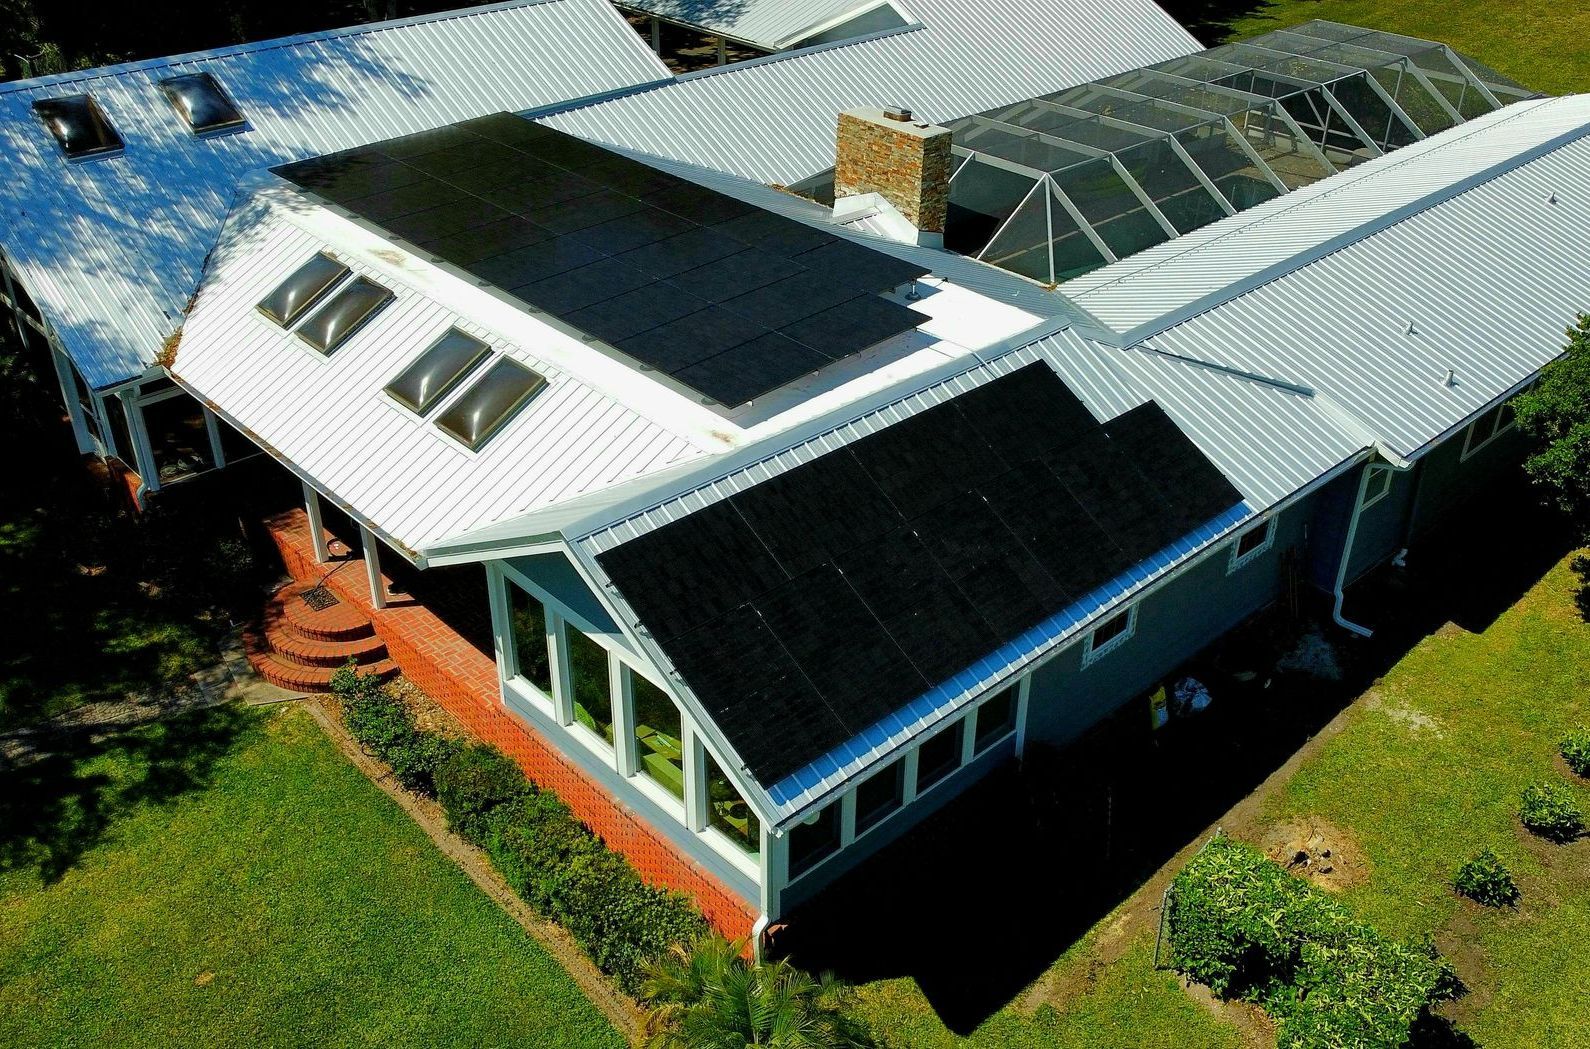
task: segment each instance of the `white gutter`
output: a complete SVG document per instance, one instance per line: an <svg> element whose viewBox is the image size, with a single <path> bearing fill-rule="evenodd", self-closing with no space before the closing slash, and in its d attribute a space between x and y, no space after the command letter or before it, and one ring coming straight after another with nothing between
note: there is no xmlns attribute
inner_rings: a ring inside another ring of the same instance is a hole
<svg viewBox="0 0 1590 1049"><path fill-rule="evenodd" d="M1365 462L1362 472L1333 590L1332 620L1338 625L1358 636L1368 638L1373 636L1373 630L1346 618L1343 613L1348 570L1357 529L1364 506L1363 502L1373 466L1381 466L1398 473L1405 472L1414 466L1410 462L1399 460L1395 462Z"/></svg>

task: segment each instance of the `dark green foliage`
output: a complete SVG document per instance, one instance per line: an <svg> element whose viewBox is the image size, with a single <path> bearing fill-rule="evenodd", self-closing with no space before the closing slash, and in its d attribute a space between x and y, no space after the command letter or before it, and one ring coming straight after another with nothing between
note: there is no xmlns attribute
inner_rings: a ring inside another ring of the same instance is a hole
<svg viewBox="0 0 1590 1049"><path fill-rule="evenodd" d="M1459 893L1489 907L1513 906L1517 904L1521 895L1512 876L1495 852L1488 848L1478 853L1463 864L1457 872L1454 882L1455 887Z"/></svg>
<svg viewBox="0 0 1590 1049"><path fill-rule="evenodd" d="M648 966L640 995L652 1009L649 1024L654 1049L697 1049L733 1046L766 1046L808 1049L857 1049L874 1045L864 1025L843 1012L850 990L827 973L815 980L786 961L754 963L743 958L742 945L710 934L688 947L681 943Z"/></svg>
<svg viewBox="0 0 1590 1049"><path fill-rule="evenodd" d="M1570 770L1582 777L1590 777L1590 728L1581 726L1568 734L1561 743L1561 753Z"/></svg>
<svg viewBox="0 0 1590 1049"><path fill-rule="evenodd" d="M623 857L611 852L579 822L562 802L547 793L534 791L520 800L499 806L490 818L486 847L496 867L520 895L536 909L566 927L602 970L614 976L626 990L635 991L646 963L663 955L673 945L698 935L705 925L685 898L645 884Z"/></svg>
<svg viewBox="0 0 1590 1049"><path fill-rule="evenodd" d="M450 828L473 845L485 844L491 814L499 807L523 796L531 790L523 772L515 762L494 748L481 744L469 744L459 749L437 768L434 778L436 794L447 816Z"/></svg>
<svg viewBox="0 0 1590 1049"><path fill-rule="evenodd" d="M435 771L461 747L460 743L418 729L408 708L385 689L374 675L361 674L351 665L336 672L331 681L333 692L342 702L345 722L351 735L365 748L390 766L396 779L405 789L428 795L435 793Z"/></svg>
<svg viewBox="0 0 1590 1049"><path fill-rule="evenodd" d="M1536 388L1517 397L1513 403L1519 426L1531 439L1532 453L1525 462L1526 473L1572 521L1580 534L1590 540L1590 315L1582 315L1569 331L1565 357L1546 367Z"/></svg>
<svg viewBox="0 0 1590 1049"><path fill-rule="evenodd" d="M1457 983L1449 968L1428 949L1386 938L1334 900L1297 879L1251 847L1221 838L1213 840L1176 878L1167 922L1175 967L1223 995L1241 997L1261 1004L1278 1023L1278 1044L1285 1049L1327 1045L1344 1049L1402 1045L1413 1025L1432 1003L1451 995Z"/></svg>
<svg viewBox="0 0 1590 1049"><path fill-rule="evenodd" d="M1529 785L1522 793L1519 817L1525 827L1540 836L1560 843L1575 840L1584 830L1584 815L1569 792L1559 784L1546 782Z"/></svg>

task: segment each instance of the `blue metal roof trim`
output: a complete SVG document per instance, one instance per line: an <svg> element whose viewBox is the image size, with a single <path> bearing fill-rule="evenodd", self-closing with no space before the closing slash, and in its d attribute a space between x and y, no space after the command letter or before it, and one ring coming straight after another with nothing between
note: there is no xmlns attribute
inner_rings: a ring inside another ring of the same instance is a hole
<svg viewBox="0 0 1590 1049"><path fill-rule="evenodd" d="M886 750L894 737L938 715L941 721L983 689L986 682L1066 636L1089 619L1181 561L1218 540L1235 527L1256 515L1256 511L1244 501L1063 609L882 720L840 746L768 788L769 798L782 809L792 809L811 800L836 777L845 775L848 768Z"/></svg>

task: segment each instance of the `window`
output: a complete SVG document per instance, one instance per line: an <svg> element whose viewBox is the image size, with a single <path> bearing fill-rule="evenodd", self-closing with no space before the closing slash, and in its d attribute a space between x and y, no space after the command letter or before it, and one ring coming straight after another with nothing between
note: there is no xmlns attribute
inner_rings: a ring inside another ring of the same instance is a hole
<svg viewBox="0 0 1590 1049"><path fill-rule="evenodd" d="M666 693L648 680L626 669L630 678L633 701L633 729L636 741L636 764L639 771L681 800L684 796L684 775L682 718L678 709Z"/></svg>
<svg viewBox="0 0 1590 1049"><path fill-rule="evenodd" d="M1371 464L1368 468L1368 475L1360 504L1360 510L1367 509L1382 500L1389 494L1392 481L1392 469L1388 466Z"/></svg>
<svg viewBox="0 0 1590 1049"><path fill-rule="evenodd" d="M614 743L613 708L610 671L610 657L607 649L578 630L569 627L566 632L574 720L610 745Z"/></svg>
<svg viewBox="0 0 1590 1049"><path fill-rule="evenodd" d="M861 783L856 789L856 833L860 834L875 826L903 805L904 769L903 761L897 760L890 765Z"/></svg>
<svg viewBox="0 0 1590 1049"><path fill-rule="evenodd" d="M487 372L446 408L436 420L437 426L472 450L478 450L507 420L520 407L531 399L547 382L541 375L509 358L501 356Z"/></svg>
<svg viewBox="0 0 1590 1049"><path fill-rule="evenodd" d="M520 587L510 584L508 588L510 611L510 627L514 663L513 672L547 696L551 694L550 663L545 608L539 600Z"/></svg>
<svg viewBox="0 0 1590 1049"><path fill-rule="evenodd" d="M1135 632L1138 606L1134 605L1104 621L1089 635L1084 644L1082 663L1084 667L1124 644Z"/></svg>
<svg viewBox="0 0 1590 1049"><path fill-rule="evenodd" d="M202 405L185 393L165 396L155 401L142 403L141 410L153 455L159 483L168 484L213 468L215 464L207 420Z"/></svg>
<svg viewBox="0 0 1590 1049"><path fill-rule="evenodd" d="M792 879L808 871L825 859L838 851L840 840L840 816L838 803L832 803L791 829L788 835L789 863L789 874Z"/></svg>
<svg viewBox="0 0 1590 1049"><path fill-rule="evenodd" d="M919 748L917 774L917 794L921 794L944 779L951 773L960 767L964 743L965 724L962 720L924 742Z"/></svg>
<svg viewBox="0 0 1590 1049"><path fill-rule="evenodd" d="M387 289L362 276L352 281L322 306L299 328L297 333L312 347L324 355L330 355L371 317L392 300L393 294Z"/></svg>
<svg viewBox="0 0 1590 1049"><path fill-rule="evenodd" d="M327 254L319 253L294 272L272 291L256 308L282 327L290 327L331 288L348 274L349 268Z"/></svg>
<svg viewBox="0 0 1590 1049"><path fill-rule="evenodd" d="M160 82L161 89L194 135L214 134L240 129L246 124L242 114L210 73L202 72L164 78Z"/></svg>
<svg viewBox="0 0 1590 1049"><path fill-rule="evenodd" d="M453 327L439 338L385 388L387 394L411 410L421 415L425 414L490 353L486 344Z"/></svg>
<svg viewBox="0 0 1590 1049"><path fill-rule="evenodd" d="M1272 517L1240 533L1232 546L1228 572L1237 570L1255 559L1270 549L1274 543L1276 519Z"/></svg>
<svg viewBox="0 0 1590 1049"><path fill-rule="evenodd" d="M711 754L706 753L708 807L707 812L709 824L729 838L739 847L753 855L760 852L760 823ZM837 806L830 806L834 813L834 841L837 846Z"/></svg>
<svg viewBox="0 0 1590 1049"><path fill-rule="evenodd" d="M73 160L112 155L123 151L124 142L97 103L89 94L34 100L33 109L53 135L64 154Z"/></svg>
<svg viewBox="0 0 1590 1049"><path fill-rule="evenodd" d="M1515 425L1516 419L1511 403L1507 401L1492 409L1470 424L1466 432L1464 446L1461 457L1465 460L1483 448Z"/></svg>
<svg viewBox="0 0 1590 1049"><path fill-rule="evenodd" d="M995 742L1013 732L1016 726L1016 705L1017 686L1011 686L980 705L976 712L974 747L977 753L981 753Z"/></svg>

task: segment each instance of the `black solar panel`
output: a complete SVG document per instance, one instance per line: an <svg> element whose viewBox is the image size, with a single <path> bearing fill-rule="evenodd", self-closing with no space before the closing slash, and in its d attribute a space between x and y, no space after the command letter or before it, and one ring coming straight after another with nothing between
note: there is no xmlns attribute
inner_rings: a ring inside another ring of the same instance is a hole
<svg viewBox="0 0 1590 1049"><path fill-rule="evenodd" d="M1148 404L1102 427L1045 364L1029 366L622 544L597 559L762 782L773 783L853 737L938 682L943 682L1241 500L1239 494L1156 405Z"/></svg>
<svg viewBox="0 0 1590 1049"><path fill-rule="evenodd" d="M432 255L601 340L635 361L728 407L738 407L811 372L917 327L927 318L880 295L927 273L925 269L752 206L579 139L506 113L276 168L275 172L381 226ZM683 310L665 298L693 306Z"/></svg>

